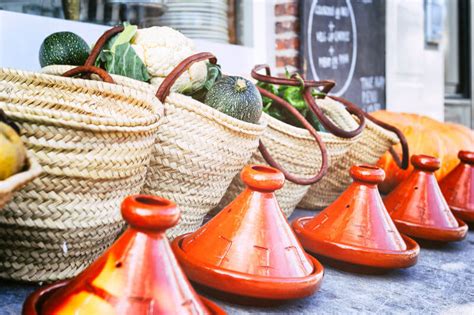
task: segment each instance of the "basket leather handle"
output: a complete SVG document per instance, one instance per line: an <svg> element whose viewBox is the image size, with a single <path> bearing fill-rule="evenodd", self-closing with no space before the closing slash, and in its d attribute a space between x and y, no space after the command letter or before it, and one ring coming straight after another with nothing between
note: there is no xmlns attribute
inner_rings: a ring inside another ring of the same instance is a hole
<svg viewBox="0 0 474 315"><path fill-rule="evenodd" d="M86 60L84 65L87 66L94 66L96 60L103 48L107 41L115 35L123 31L125 27L118 25L120 26L115 26L112 28L108 30L99 38L91 51L88 58Z"/></svg>
<svg viewBox="0 0 474 315"><path fill-rule="evenodd" d="M256 65L252 71L252 77L262 82L280 85L299 86L303 86L303 96L310 110L314 113L325 129L337 136L343 138L352 138L360 134L365 127L365 117L363 111L353 104L349 102L341 102L346 108L348 112L356 116L359 120L359 125L355 130L347 131L338 127L328 118L324 114L317 104L312 94L312 88L318 87L322 87L324 88L320 91L326 94L335 86L335 82L330 80L317 81L298 79L294 76L289 79L270 76L270 69L268 65ZM257 72L264 69L266 73L266 76Z"/></svg>
<svg viewBox="0 0 474 315"><path fill-rule="evenodd" d="M390 147L389 151L393 157L395 162L399 168L403 169L407 169L409 165L409 149L407 141L403 133L399 129L392 125L383 122L379 120L367 113L359 109L356 105L344 98L331 95L327 96L339 102L345 106L347 110L353 114L351 111L355 109L360 111L364 116L366 118L370 120L377 125L387 130L394 132L397 136L400 141L402 148L402 157L401 159L392 147ZM314 98L310 98L315 102ZM358 115L356 116L360 119ZM338 136L335 132L334 134Z"/></svg>
<svg viewBox="0 0 474 315"><path fill-rule="evenodd" d="M289 79L271 76L271 72L270 67L266 64L261 64L256 66L252 69L251 74L252 78L262 82L274 84L279 85L296 86L300 86L301 82L298 80L293 78ZM335 82L331 80L313 81L315 80L303 80L305 86L312 87L322 87L324 88L320 91L326 94L330 92L331 89L335 86ZM261 70L264 69L266 74L264 75L257 72Z"/></svg>
<svg viewBox="0 0 474 315"><path fill-rule="evenodd" d="M208 52L202 52L190 56L185 59L176 66L166 77L159 87L156 93L156 97L162 102L164 102L166 97L169 95L171 88L174 84L177 79L195 63L201 61L208 60L215 65L217 63L217 59L212 53Z"/></svg>
<svg viewBox="0 0 474 315"><path fill-rule="evenodd" d="M359 125L356 129L348 131L338 127L328 118L326 116L317 104L317 103L311 92L311 88L305 88L303 92L303 96L305 100L309 107L317 117L326 130L339 137L344 138L354 138L362 132L365 127L365 116L362 110L352 103L344 99L340 98L336 98L332 96L328 96L328 97L338 101L344 106L349 113L356 116L359 121Z"/></svg>
<svg viewBox="0 0 474 315"><path fill-rule="evenodd" d="M370 120L377 125L396 134L400 142L402 149L402 157L401 159L391 146L389 150L394 159L395 162L399 168L403 169L407 169L409 165L409 150L408 143L405 136L399 129L394 126L379 120L374 117L366 112L362 112L366 118ZM329 97L347 106L356 107L356 105L345 99L340 97L329 95Z"/></svg>
<svg viewBox="0 0 474 315"><path fill-rule="evenodd" d="M395 133L399 139L402 147L402 158L400 158L392 147L389 150L399 168L403 169L407 169L409 164L409 149L407 141L402 132L396 127L381 121L366 113L351 102L343 98L335 96L327 95L329 97L343 104L350 113L359 118L359 127L352 131L346 131L335 126L323 113L312 96L310 89L305 89L304 97L310 108L320 121L324 127L335 135L344 138L351 138L361 133L365 126L365 117L381 127ZM323 86L322 92L327 94L335 85L334 81L328 80L321 81L305 80L298 80L294 78L288 79L272 77L270 67L265 64L254 66L252 73L252 77L262 82L280 85L301 86L302 84L306 87L318 87ZM263 69L266 71L264 75L257 72Z"/></svg>
<svg viewBox="0 0 474 315"><path fill-rule="evenodd" d="M389 151L398 167L405 170L409 168L409 147L406 138L402 132L398 128L394 126L379 120L374 117L368 113L365 113L366 117L373 122L383 128L391 131L396 134L400 141L402 149L402 158L400 158L394 148L390 147Z"/></svg>
<svg viewBox="0 0 474 315"><path fill-rule="evenodd" d="M65 72L62 76L67 77L72 77L79 74L95 74L99 76L104 82L111 83L115 83L111 76L104 70L100 68L92 66L78 66Z"/></svg>
<svg viewBox="0 0 474 315"><path fill-rule="evenodd" d="M111 83L115 83L111 77L106 70L99 68L94 66L95 62L103 47L110 38L124 30L124 26L116 26L104 32L104 33L97 41L90 53L83 66L76 67L64 73L63 76L67 77L71 77L80 74L97 74L104 82Z"/></svg>
<svg viewBox="0 0 474 315"><path fill-rule="evenodd" d="M290 112L297 120L301 122L315 140L321 152L322 158L322 162L319 170L317 174L310 178L300 178L290 173L279 164L272 156L261 140L259 142L259 150L265 160L269 165L278 169L283 173L286 179L296 184L303 185L310 185L319 181L326 174L328 167L328 162L327 151L324 143L317 132L298 110L296 109L290 104L283 99L260 87L257 87L262 96L270 98L276 103Z"/></svg>
<svg viewBox="0 0 474 315"><path fill-rule="evenodd" d="M402 149L402 157L401 159L391 146L389 150L394 159L395 162L399 168L403 169L407 169L409 165L409 150L408 143L405 136L399 129L394 126L379 120L374 117L367 112L363 112L364 116L371 121L377 125L396 134L400 142ZM349 106L356 107L356 105L343 98L335 96L329 95L329 97L345 105Z"/></svg>

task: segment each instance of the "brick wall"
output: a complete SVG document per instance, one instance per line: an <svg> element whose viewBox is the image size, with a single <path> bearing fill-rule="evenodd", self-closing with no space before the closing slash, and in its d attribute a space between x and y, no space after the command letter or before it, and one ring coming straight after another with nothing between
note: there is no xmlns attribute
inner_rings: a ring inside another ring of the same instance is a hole
<svg viewBox="0 0 474 315"><path fill-rule="evenodd" d="M275 50L276 48L275 54L276 74L281 76L284 75L285 67L291 72L298 71L299 65L299 13L298 0L276 0L275 3Z"/></svg>

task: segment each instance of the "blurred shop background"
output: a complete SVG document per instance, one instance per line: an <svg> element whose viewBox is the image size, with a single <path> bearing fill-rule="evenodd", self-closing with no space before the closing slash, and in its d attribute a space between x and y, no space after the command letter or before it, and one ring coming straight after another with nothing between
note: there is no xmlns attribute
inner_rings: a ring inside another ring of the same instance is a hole
<svg viewBox="0 0 474 315"><path fill-rule="evenodd" d="M63 30L75 31L91 43L109 26L128 21L143 27L168 25L195 39L199 50L209 50L217 55L226 72L248 76L253 64L268 63L278 75L284 75L285 70L302 72L307 78L336 80L335 93L347 97L369 111L385 108L390 110L420 113L441 120L457 122L473 128L474 124L473 96L474 84L472 79L474 55L471 47L474 41L473 6L470 0L213 0L22 0L16 1L0 0L0 66L34 70L38 68L36 52L42 40L51 32Z"/></svg>

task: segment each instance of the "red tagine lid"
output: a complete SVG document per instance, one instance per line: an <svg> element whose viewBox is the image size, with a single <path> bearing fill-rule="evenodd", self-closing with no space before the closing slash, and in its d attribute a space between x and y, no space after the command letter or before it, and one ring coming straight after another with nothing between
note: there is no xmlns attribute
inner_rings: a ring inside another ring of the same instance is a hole
<svg viewBox="0 0 474 315"><path fill-rule="evenodd" d="M226 314L217 305L197 295L182 272L171 250L165 231L176 224L180 215L175 204L163 198L145 195L128 196L122 204L122 216L130 226L118 240L96 261L71 281L60 282L37 290L25 301L23 314Z"/></svg>
<svg viewBox="0 0 474 315"><path fill-rule="evenodd" d="M462 240L466 235L468 227L463 221L455 218L442 194L436 179L433 173L440 168L440 161L434 157L423 155L415 155L410 159L414 169L410 176L400 183L384 200L385 205L400 232L416 238L445 242Z"/></svg>
<svg viewBox="0 0 474 315"><path fill-rule="evenodd" d="M419 251L419 247L417 243L408 237L400 235L384 206L376 185L383 181L385 174L383 170L374 166L361 165L351 167L350 174L354 181L340 197L324 210L315 216L297 219L292 224L294 231L307 251L341 262L377 269L385 269L406 268L416 264Z"/></svg>
<svg viewBox="0 0 474 315"><path fill-rule="evenodd" d="M284 175L278 170L269 166L249 165L242 170L241 177L247 187L238 197L206 224L195 232L178 237L172 242L172 247L178 260L191 280L206 286L231 294L260 299L272 299L276 300L297 298L309 296L319 288L323 275L323 267L318 261L305 253L292 231L275 198L274 191L281 188L284 183Z"/></svg>
<svg viewBox="0 0 474 315"><path fill-rule="evenodd" d="M441 190L450 208L456 217L469 222L474 222L474 151L460 151L458 155L460 162L440 183Z"/></svg>

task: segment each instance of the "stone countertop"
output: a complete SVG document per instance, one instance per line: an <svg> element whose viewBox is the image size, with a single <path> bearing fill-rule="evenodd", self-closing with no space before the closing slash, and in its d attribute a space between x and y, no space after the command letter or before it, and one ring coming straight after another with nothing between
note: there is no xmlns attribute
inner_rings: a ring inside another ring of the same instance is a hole
<svg viewBox="0 0 474 315"><path fill-rule="evenodd" d="M386 274L378 275L355 274L339 270L325 265L326 269L321 289L311 297L271 306L245 306L214 299L219 305L223 307L231 314L276 314L345 314L362 313L385 314L469 314L474 315L474 231L470 231L465 241L438 246L429 245L422 248L417 265L409 269L392 271ZM36 285L0 280L0 314L20 314L23 302L27 295L35 289ZM307 211L297 210L292 219L300 216L313 214Z"/></svg>

